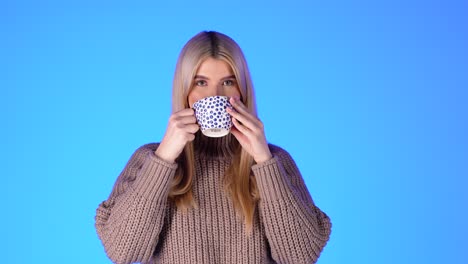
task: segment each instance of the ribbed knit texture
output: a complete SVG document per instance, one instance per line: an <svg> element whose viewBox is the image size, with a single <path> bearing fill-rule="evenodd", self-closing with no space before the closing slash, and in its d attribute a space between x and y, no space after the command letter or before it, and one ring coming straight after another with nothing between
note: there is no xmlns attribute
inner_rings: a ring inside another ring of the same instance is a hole
<svg viewBox="0 0 468 264"><path fill-rule="evenodd" d="M200 207L185 213L177 209L168 198L168 192L177 167L158 158L154 153L159 144L147 144L136 150L118 178L108 199L100 204L96 213L96 229L108 256L115 263L243 263L315 263L329 238L331 230L330 218L315 205L293 160L287 152L277 146L269 145L273 155L272 160L252 166L253 174L257 181L260 197L254 220L252 236L246 236L243 220L236 214L231 198L223 191L223 177L232 160L233 146L233 139L231 135L213 140L198 134L195 141L196 157L196 174L193 187L194 198Z"/></svg>

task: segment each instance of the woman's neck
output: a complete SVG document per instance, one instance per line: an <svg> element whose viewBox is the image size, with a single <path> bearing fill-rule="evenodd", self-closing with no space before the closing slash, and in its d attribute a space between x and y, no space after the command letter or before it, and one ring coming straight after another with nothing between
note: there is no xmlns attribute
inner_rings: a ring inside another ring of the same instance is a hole
<svg viewBox="0 0 468 264"><path fill-rule="evenodd" d="M208 157L213 158L217 157L222 158L231 158L235 153L239 145L237 141L233 135L229 134L223 137L215 138L208 137L204 135L199 131L195 135L195 140L193 141L195 154L201 157Z"/></svg>

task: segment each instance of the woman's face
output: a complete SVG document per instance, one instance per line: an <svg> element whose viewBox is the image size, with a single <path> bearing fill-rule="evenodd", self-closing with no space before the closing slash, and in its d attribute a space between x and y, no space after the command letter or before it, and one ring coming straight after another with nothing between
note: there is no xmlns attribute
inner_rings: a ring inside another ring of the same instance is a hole
<svg viewBox="0 0 468 264"><path fill-rule="evenodd" d="M240 91L234 74L229 64L221 60L209 57L202 62L193 80L191 90L189 93L188 98L189 105L191 108L196 101L206 97L218 95L231 97L234 96L240 96Z"/></svg>

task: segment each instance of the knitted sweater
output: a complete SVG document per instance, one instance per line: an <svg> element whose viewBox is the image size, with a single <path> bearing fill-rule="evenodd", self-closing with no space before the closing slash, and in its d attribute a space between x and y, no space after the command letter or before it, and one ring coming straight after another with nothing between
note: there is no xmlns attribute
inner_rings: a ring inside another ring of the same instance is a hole
<svg viewBox="0 0 468 264"><path fill-rule="evenodd" d="M195 146L196 173L193 185L193 196L199 207L185 212L178 210L174 203L168 199L169 190L178 165L165 162L154 154L159 144L154 143L144 145L136 150L119 176L108 199L102 202L97 209L95 220L96 229L108 256L115 263L230 263L315 263L329 238L331 230L330 218L314 204L296 164L286 151L274 145L269 145L273 158L263 163L252 165L252 172L256 179L260 197L254 216L252 234L247 237L243 220L237 215L230 197L223 190L223 177L232 160L232 135L216 139L208 139L204 136L196 135Z"/></svg>

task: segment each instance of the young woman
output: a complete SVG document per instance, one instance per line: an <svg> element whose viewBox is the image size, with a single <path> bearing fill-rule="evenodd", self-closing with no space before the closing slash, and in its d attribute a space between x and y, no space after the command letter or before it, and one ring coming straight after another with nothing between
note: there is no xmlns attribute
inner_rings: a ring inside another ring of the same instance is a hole
<svg viewBox="0 0 468 264"><path fill-rule="evenodd" d="M182 49L177 64L173 83L172 112L165 135L160 143L146 144L136 150L119 176L108 199L99 205L96 215L96 229L109 258L117 263L315 263L330 236L331 226L330 218L314 204L296 164L288 153L279 147L267 143L262 122L257 118L253 86L245 58L239 46L229 36L211 31L198 33ZM208 138L200 132L192 106L195 101L213 95L228 96L233 109L228 109L233 121L232 133L220 138Z"/></svg>

